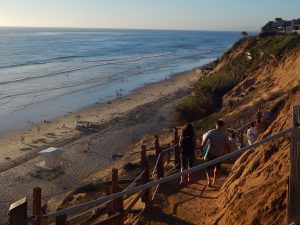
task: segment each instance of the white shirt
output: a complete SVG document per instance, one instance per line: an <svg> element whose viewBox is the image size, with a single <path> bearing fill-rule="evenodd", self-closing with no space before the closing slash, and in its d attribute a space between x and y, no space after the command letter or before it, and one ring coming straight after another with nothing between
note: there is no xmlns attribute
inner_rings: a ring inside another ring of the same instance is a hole
<svg viewBox="0 0 300 225"><path fill-rule="evenodd" d="M254 127L253 129L252 127L248 129L247 132L247 136L249 145L253 144L256 140L258 136L258 132Z"/></svg>

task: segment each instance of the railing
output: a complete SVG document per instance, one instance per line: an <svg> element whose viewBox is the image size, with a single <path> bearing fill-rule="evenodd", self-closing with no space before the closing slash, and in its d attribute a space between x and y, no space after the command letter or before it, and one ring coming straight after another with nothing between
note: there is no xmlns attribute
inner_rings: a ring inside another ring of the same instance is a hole
<svg viewBox="0 0 300 225"><path fill-rule="evenodd" d="M93 211L106 208L108 211L108 218L105 219L98 224L108 224L112 222L122 224L136 203L140 200L145 203L145 208L149 208L151 206L151 202L154 198L158 190L159 186L157 186L153 196L151 188L139 191L136 196L128 201L132 194L136 194L136 193L125 195L119 198L107 201L100 204L93 205L89 205L86 207L77 207L74 211L70 212L69 216L61 214L54 216L42 214L41 204L42 200L42 192L41 188L37 187L33 189L33 196L32 200L33 204L32 216L26 220L22 219L22 223L17 218L21 216L17 209L20 209L21 205L27 204L27 199L25 198L11 205L10 214L10 224L26 224L30 222L36 225L40 225L43 220L55 219L55 224L62 224L74 222L83 216ZM156 135L153 141L147 149L145 145L142 145L139 151L136 150L128 154L129 156L139 154L141 159L142 171L132 180L128 186L121 190L119 186L119 182L118 170L124 167L124 165L118 168L113 168L111 173L103 177L111 176L111 187L106 186L106 194L109 195L122 191L124 192L130 190L138 184L144 184L149 182L153 179L158 179L164 176L164 155L168 156L166 162L170 164L171 152L173 149L176 153L174 153L176 162L180 162L180 154L178 146L178 130L174 129L174 145L165 149L160 146L158 136ZM149 160L147 156L147 152L151 151L155 150L155 155L158 155L152 172L152 176L150 178L150 167ZM166 172L168 173L174 170L174 167L170 170ZM125 205L124 203L126 199L128 203ZM73 191L76 188L72 188Z"/></svg>
<svg viewBox="0 0 300 225"><path fill-rule="evenodd" d="M179 161L178 132L175 128L174 137L174 145L163 151L159 145L158 136L155 136L155 150L157 158L154 169L157 175L157 179L151 181L150 174L149 161L147 157L147 150L145 144L141 148L141 160L143 167L142 171L134 181L129 184L127 188L120 190L118 183L118 170L113 168L112 179L112 190L110 195L94 200L87 202L52 213L42 215L40 210L41 192L36 188L34 192L34 203L32 220L34 225L40 225L42 220L46 220L55 218L55 225L64 225L86 213L91 211L91 207L93 209L106 206L110 209L107 218L100 222L96 223L97 225L108 224L123 224L130 211L140 198L145 205L145 209L149 209L154 198L159 188L159 185L178 178L187 174L202 170L208 167L235 157L240 155L245 152L277 138L290 133L292 134L291 143L291 167L289 181L288 223L300 224L300 208L298 205L300 201L300 130L299 126L300 118L300 106L295 106L293 112L293 127L287 129L257 142L249 146L240 149L213 160L209 161L189 169L164 177L164 162L163 157L164 153L168 153L173 148L175 159L174 165L167 173L179 167ZM27 199L24 198L11 205L9 214L10 218L10 225L23 225L27 224ZM125 196L129 196L136 193L138 194L124 207L124 200ZM85 211L68 219L67 214L75 213L82 209L86 209ZM140 186L135 186L138 181L140 181ZM156 189L152 195L152 188Z"/></svg>

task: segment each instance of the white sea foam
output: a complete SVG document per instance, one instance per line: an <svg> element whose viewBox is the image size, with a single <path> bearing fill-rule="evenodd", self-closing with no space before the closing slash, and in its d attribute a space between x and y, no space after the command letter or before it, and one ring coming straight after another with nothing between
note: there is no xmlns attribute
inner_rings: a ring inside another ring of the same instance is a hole
<svg viewBox="0 0 300 225"><path fill-rule="evenodd" d="M128 92L148 82L158 81L164 79L172 74L178 72L191 69L221 55L227 47L237 40L239 33L217 32L162 31L112 30L74 30L20 29L0 29L0 118L0 127L5 119L19 118L20 125L29 119L38 121L63 114L67 111L72 111L96 102L100 97L104 101L115 95L115 90L121 88ZM35 118L24 118L31 114ZM47 109L47 113L42 110ZM47 118L43 116L47 114Z"/></svg>

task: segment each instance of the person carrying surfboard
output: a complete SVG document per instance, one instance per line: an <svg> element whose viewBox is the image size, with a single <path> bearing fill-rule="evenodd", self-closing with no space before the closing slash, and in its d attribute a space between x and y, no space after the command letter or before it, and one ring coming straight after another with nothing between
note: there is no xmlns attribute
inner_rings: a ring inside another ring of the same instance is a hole
<svg viewBox="0 0 300 225"><path fill-rule="evenodd" d="M230 151L230 145L229 140L227 134L223 131L224 123L222 120L218 120L215 125L215 129L208 131L203 140L202 145L202 149L207 143L208 147L206 154L206 159L209 161L217 158L225 154L225 153ZM217 165L207 167L206 170L206 174L208 182L208 186L210 187L215 184L219 171L221 164L221 163L215 164ZM210 172L214 167L214 175L212 181L210 177Z"/></svg>

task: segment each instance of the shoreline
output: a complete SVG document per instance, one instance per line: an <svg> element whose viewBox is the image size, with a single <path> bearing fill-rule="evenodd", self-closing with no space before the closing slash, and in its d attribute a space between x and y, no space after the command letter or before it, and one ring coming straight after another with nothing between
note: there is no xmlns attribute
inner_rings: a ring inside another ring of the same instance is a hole
<svg viewBox="0 0 300 225"><path fill-rule="evenodd" d="M196 68L189 71L174 74L170 79L152 83L147 83L119 99L116 98L112 100L102 103L97 103L83 108L76 112L72 112L63 116L55 118L53 120L42 123L35 124L27 128L0 137L0 145L5 147L5 149L2 148L0 152L0 172L4 171L37 156L37 152L51 146L56 147L60 147L72 142L73 141L83 135L80 131L76 130L74 122L79 118L78 115L80 115L80 120L86 121L97 124L101 127L113 120L124 116L132 110L147 103L158 101L167 95L190 85L190 83L198 79L200 75L200 71ZM24 140L22 144L22 139Z"/></svg>

